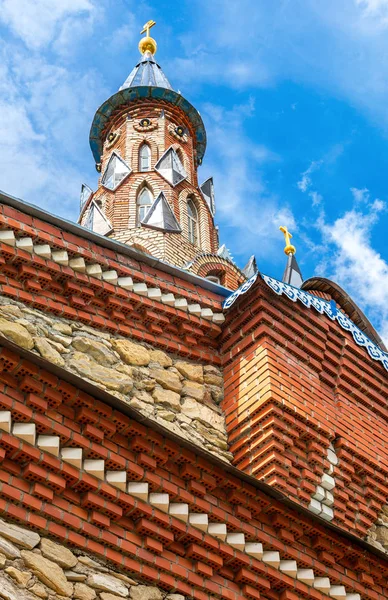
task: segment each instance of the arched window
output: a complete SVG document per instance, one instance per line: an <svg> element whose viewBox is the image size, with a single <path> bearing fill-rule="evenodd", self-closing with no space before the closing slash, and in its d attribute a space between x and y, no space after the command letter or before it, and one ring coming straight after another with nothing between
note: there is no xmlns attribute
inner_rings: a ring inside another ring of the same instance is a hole
<svg viewBox="0 0 388 600"><path fill-rule="evenodd" d="M189 198L187 202L188 224L188 235L189 241L193 244L198 245L198 214L197 210L193 201Z"/></svg>
<svg viewBox="0 0 388 600"><path fill-rule="evenodd" d="M148 187L143 187L138 196L137 201L137 214L138 226L145 217L150 209L153 202L153 197L151 192Z"/></svg>
<svg viewBox="0 0 388 600"><path fill-rule="evenodd" d="M145 143L143 143L140 148L139 153L139 165L140 169L138 169L142 172L149 171L151 170L151 151L149 145Z"/></svg>
<svg viewBox="0 0 388 600"><path fill-rule="evenodd" d="M205 276L205 278L212 282L220 285L224 285L225 274L226 273L221 270L210 270Z"/></svg>

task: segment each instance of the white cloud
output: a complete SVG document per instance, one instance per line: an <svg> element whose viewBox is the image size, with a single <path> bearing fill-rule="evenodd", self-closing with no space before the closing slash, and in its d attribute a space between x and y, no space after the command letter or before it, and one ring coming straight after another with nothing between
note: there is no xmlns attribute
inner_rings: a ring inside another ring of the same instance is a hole
<svg viewBox="0 0 388 600"><path fill-rule="evenodd" d="M50 43L55 37L63 35L69 37L68 27L77 28L77 22L70 18L74 16L84 16L89 17L96 8L91 0L0 0L0 18L3 23L9 26L16 36L22 39L27 46L32 49L38 49ZM81 33L73 31L71 35L71 39L76 39L73 35Z"/></svg>
<svg viewBox="0 0 388 600"><path fill-rule="evenodd" d="M356 0L356 4L360 6L364 9L365 13L373 15L378 14L383 14L388 12L388 0Z"/></svg>
<svg viewBox="0 0 388 600"><path fill-rule="evenodd" d="M321 166L323 164L323 160L316 161L312 161L310 165L301 175L301 179L297 183L298 188L303 192L305 192L310 188L312 184L312 180L311 176L313 172L317 171Z"/></svg>
<svg viewBox="0 0 388 600"><path fill-rule="evenodd" d="M323 216L317 223L326 244L326 253L317 271L321 277L324 271L327 276L336 281L350 294L363 310L367 310L372 322L380 332L385 342L388 343L388 263L373 247L371 236L373 228L386 208L386 204L379 199L367 205L365 212L355 208L346 212L343 216L330 223L326 222Z"/></svg>
<svg viewBox="0 0 388 600"><path fill-rule="evenodd" d="M366 188L361 189L355 188L350 188L351 193L352 192L354 200L357 203L363 203L368 202L370 197L369 190Z"/></svg>
<svg viewBox="0 0 388 600"><path fill-rule="evenodd" d="M0 44L0 127L2 134L0 141L0 161L2 165L0 176L0 189L26 201L37 204L50 211L75 220L81 183L85 175L79 168L80 157L89 153L87 141L91 118L98 104L99 94L105 91L99 75L92 71L80 72L52 64L42 55L32 54L18 43ZM93 167L93 159L90 153L90 171Z"/></svg>

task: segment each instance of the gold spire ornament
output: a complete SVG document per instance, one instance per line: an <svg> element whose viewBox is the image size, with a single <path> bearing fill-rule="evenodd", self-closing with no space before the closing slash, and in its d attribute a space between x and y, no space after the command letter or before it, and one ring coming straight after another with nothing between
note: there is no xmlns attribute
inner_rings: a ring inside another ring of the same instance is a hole
<svg viewBox="0 0 388 600"><path fill-rule="evenodd" d="M285 245L284 251L286 255L294 255L296 252L296 247L291 244L290 240L292 237L292 235L285 226L280 226L279 228L284 234L286 246Z"/></svg>
<svg viewBox="0 0 388 600"><path fill-rule="evenodd" d="M155 40L150 36L150 29L157 23L150 19L143 27L141 34L146 33L145 37L141 38L139 45L139 52L143 55L148 51L153 55L157 52L157 44Z"/></svg>

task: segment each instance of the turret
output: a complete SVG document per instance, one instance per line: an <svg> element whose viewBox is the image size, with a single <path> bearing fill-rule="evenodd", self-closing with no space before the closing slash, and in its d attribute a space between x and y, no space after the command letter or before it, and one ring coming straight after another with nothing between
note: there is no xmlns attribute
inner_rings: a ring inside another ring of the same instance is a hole
<svg viewBox="0 0 388 600"><path fill-rule="evenodd" d="M149 21L144 27L145 36L139 43L141 59L118 91L97 110L91 129L90 142L97 169L101 174L96 193L84 186L80 223L101 234L107 235L175 265L183 266L200 253L215 253L218 249L218 236L214 221L214 197L212 180L205 181L204 192L198 186L197 168L202 161L206 146L206 133L200 114L182 95L174 90L155 58L157 45L148 30L156 23Z"/></svg>

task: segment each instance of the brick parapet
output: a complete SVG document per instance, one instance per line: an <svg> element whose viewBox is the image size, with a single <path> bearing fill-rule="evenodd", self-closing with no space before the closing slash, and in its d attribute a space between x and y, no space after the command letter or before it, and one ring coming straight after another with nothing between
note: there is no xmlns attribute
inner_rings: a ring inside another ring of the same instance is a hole
<svg viewBox="0 0 388 600"><path fill-rule="evenodd" d="M0 358L2 366L0 400L1 410L11 414L10 431L0 431L0 512L3 517L53 538L69 547L91 552L126 572L163 589L203 600L215 597L236 600L248 597L278 600L286 598L311 598L325 600L329 595L302 581L307 569L313 569L313 578L330 578L330 586L339 586L348 593L360 594L361 599L382 600L386 597L385 581L386 561L317 521L269 495L234 473L225 477L225 467L207 459L193 448L186 448L144 423L82 390L80 383L71 383L2 347ZM109 471L126 472L129 481L147 483L151 494L167 494L169 502L186 504L193 515L207 515L210 523L226 524L230 537L223 539L158 507L164 499L147 495L142 499L111 484L103 475L94 475L86 464L78 467L65 462L61 457L63 447L82 448L85 461L102 460ZM59 456L44 450L44 441L23 439L27 429L15 429L15 424L34 425L39 435L60 437ZM298 577L288 575L281 561L293 561L301 571ZM261 552L256 547L256 557L249 554L247 544L262 544ZM233 535L244 535L244 543L239 547Z"/></svg>
<svg viewBox="0 0 388 600"><path fill-rule="evenodd" d="M388 381L383 367L371 360L363 348L358 347L348 333L322 315L274 294L260 281L256 286L239 301L225 322L222 337L222 349L225 385L225 399L223 404L232 452L236 466L270 484L306 507L310 505L324 474L330 466L326 457L329 444L333 443L339 463L334 469L334 503L327 515L330 521L364 538L388 497L388 479L386 399L388 392Z"/></svg>
<svg viewBox="0 0 388 600"><path fill-rule="evenodd" d="M212 292L132 258L104 247L7 206L3 204L0 215L0 225L3 230L14 232L17 241L10 244L1 243L0 292L4 295L46 311L111 331L116 331L187 356L220 364L215 338L221 333L220 327L213 322L189 312L119 287L116 278L131 278L135 284L141 283L148 287L160 289L163 294L172 294L174 303L176 298L210 309L210 314L221 312L221 298ZM27 237L35 245L48 246L51 258L44 258L33 251L25 251L18 244L23 237ZM52 259L51 251L64 251L66 256L62 265ZM84 267L81 272L69 266L72 259L84 260ZM101 271L99 277L88 275L87 267L97 265ZM114 275L113 284L102 275L106 271Z"/></svg>

